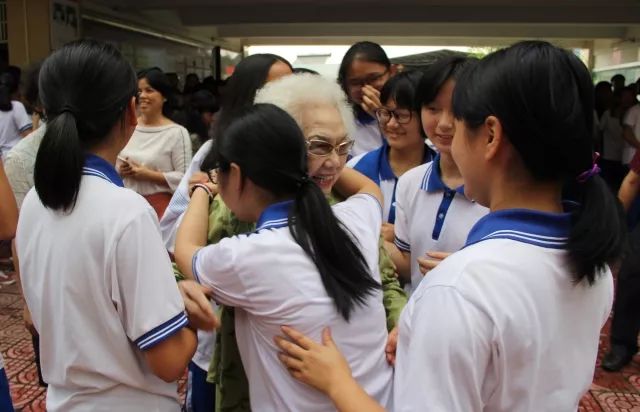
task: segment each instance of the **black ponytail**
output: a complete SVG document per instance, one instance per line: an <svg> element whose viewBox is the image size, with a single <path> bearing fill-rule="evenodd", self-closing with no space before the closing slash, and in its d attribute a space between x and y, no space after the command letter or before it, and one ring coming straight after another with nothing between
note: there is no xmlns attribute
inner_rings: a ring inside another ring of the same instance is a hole
<svg viewBox="0 0 640 412"><path fill-rule="evenodd" d="M298 125L286 112L272 104L257 104L235 119L217 141L216 152L218 165L222 174L229 170L231 162L238 164L244 176L279 199L295 199L289 218L289 228L294 239L314 262L318 269L324 286L342 317L348 321L356 306L364 304L367 297L381 287L374 279L358 246L346 227L336 218L322 191L307 175L307 157L306 142Z"/></svg>
<svg viewBox="0 0 640 412"><path fill-rule="evenodd" d="M41 100L49 121L36 157L34 180L35 188L43 204L52 210L69 212L73 209L79 192L85 155L89 150L102 143L116 124L124 120L124 113L131 99L137 93L137 82L132 68L116 48L108 44L90 40L82 40L69 43L56 51L45 60L40 70L39 87Z"/></svg>
<svg viewBox="0 0 640 412"><path fill-rule="evenodd" d="M570 52L541 41L526 41L493 53L471 66L464 69L457 81L453 96L453 114L471 129L481 126L489 115L500 119L505 134L518 153L531 176L540 182L562 182L580 204L572 213L572 225L567 246L572 274L576 282L587 281L590 285L596 281L599 270L620 258L624 248L627 230L621 206L599 176L576 180L582 173L593 168L593 133L594 100L591 76L582 62Z"/></svg>

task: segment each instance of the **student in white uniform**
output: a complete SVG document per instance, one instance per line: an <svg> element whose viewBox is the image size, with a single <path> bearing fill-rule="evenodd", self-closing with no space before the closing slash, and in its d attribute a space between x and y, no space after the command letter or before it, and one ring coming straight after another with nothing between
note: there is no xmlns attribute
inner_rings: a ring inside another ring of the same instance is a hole
<svg viewBox="0 0 640 412"><path fill-rule="evenodd" d="M465 180L465 190L492 211L478 222L470 234L465 248L443 261L418 287L401 317L394 385L394 411L550 411L567 412L577 410L580 399L592 382L601 330L611 310L613 283L609 263L619 260L624 244L625 223L618 204L593 163L593 94L590 72L574 54L546 43L531 40L491 54L460 76L454 94L454 111L457 125L452 152ZM282 358L295 376L330 394L339 411L382 411L356 384L327 335L323 346L288 330L299 345L278 341L291 356ZM563 203L562 190L565 185L574 186L579 203Z"/></svg>
<svg viewBox="0 0 640 412"><path fill-rule="evenodd" d="M331 402L326 396L295 381L278 361L278 351L273 340L281 324L291 324L318 338L323 324L330 324L356 378L378 402L387 405L391 400L392 370L383 357L387 336L377 264L381 220L380 191L374 183L353 170L346 169L336 185L350 199L330 208L321 189L307 174L307 148L302 132L294 120L282 110L271 104L257 104L232 123L217 143L219 191L225 202L238 218L244 221L257 221L256 233L225 238L217 244L205 246L209 202L218 190L218 186L196 186L177 236L176 259L181 269L211 288L217 302L236 307L236 333L241 356L249 381L251 406L259 411L326 411L331 409Z"/></svg>
<svg viewBox="0 0 640 412"><path fill-rule="evenodd" d="M188 325L184 304L172 273L170 262L162 243L154 211L141 196L125 188L114 167L117 155L127 143L136 126L136 78L131 66L113 46L89 39L66 44L46 59L40 73L41 96L49 121L36 158L34 178L35 186L27 195L22 205L17 234L17 249L20 262L25 299L43 343L40 349L44 379L48 383L47 406L48 411L180 411L176 382L196 349L196 333Z"/></svg>
<svg viewBox="0 0 640 412"><path fill-rule="evenodd" d="M409 170L420 165L431 161L436 154L426 143L420 119L420 107L415 108L416 94L422 73L418 71L407 71L398 74L387 81L382 89L380 98L384 106L376 110L376 117L386 139L380 148L352 158L347 165L368 177L380 186L384 198L383 217L383 237L389 242L394 242L394 227L396 212L396 188L399 177Z"/></svg>
<svg viewBox="0 0 640 412"><path fill-rule="evenodd" d="M457 75L464 66L475 62L464 57L454 56L435 62L424 74L419 84L415 105L421 109L422 128L439 153L431 161L405 172L399 180L396 191L395 244L386 243L400 275L408 282L406 289L410 292L414 290L423 278L423 273L430 269L448 254L457 251L463 247L470 230L477 221L488 212L486 208L474 202L465 195L462 176L451 155L451 144L455 129L451 103Z"/></svg>
<svg viewBox="0 0 640 412"><path fill-rule="evenodd" d="M339 68L338 81L352 105L356 119L356 132L352 137L355 141L351 154L355 156L377 149L383 144L384 138L375 116L375 111L382 106L380 99L380 91L388 79L395 74L395 68L380 45L369 41L363 41L352 45L346 53Z"/></svg>

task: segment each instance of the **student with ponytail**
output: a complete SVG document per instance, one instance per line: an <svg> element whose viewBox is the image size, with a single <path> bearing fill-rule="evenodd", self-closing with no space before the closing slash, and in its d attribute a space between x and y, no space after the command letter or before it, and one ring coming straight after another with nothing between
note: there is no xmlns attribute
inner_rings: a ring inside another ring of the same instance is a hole
<svg viewBox="0 0 640 412"><path fill-rule="evenodd" d="M286 369L279 365L276 346L271 337L278 333L281 323L293 325L316 337L320 337L321 325L332 324L335 338L343 347L355 378L384 406L390 401L392 372L383 357L387 336L379 275L377 270L378 248L381 220L380 191L374 183L353 170L343 171L335 187L349 199L330 208L320 186L308 177L307 144L298 124L283 110L271 104L257 104L231 123L216 143L217 184L195 185L190 204L178 231L175 255L179 268L212 289L216 301L236 308L236 333L241 356L249 379L251 406L262 411L302 410L307 411L325 411L331 408L330 400L322 394L301 385L289 377ZM218 191L226 204L241 221L257 221L256 233L225 238L216 244L203 247L206 242L209 203Z"/></svg>
<svg viewBox="0 0 640 412"><path fill-rule="evenodd" d="M609 265L618 261L623 250L626 228L619 204L597 173L592 138L594 108L591 77L586 67L573 53L540 41L526 41L496 52L462 71L452 97L456 126L451 151L465 182L465 193L492 210L472 228L465 247L444 260L420 284L401 315L397 348L397 355L394 386L394 411L576 411L582 395L591 387L601 330L610 313L614 287ZM353 381L328 332L321 346L296 331L284 329L296 344L279 338L279 347L289 354L281 358L294 376L329 394L339 411L376 411L382 409ZM563 202L563 189L570 185L578 203Z"/></svg>
<svg viewBox="0 0 640 412"><path fill-rule="evenodd" d="M49 56L41 68L40 81L41 98L49 120L35 163L35 189L28 193L22 205L16 240L21 272L24 295L36 329L45 343L40 348L44 379L48 384L47 409L51 411L108 410L132 410L179 411L176 380L181 376L196 347L196 333L188 327L184 304L172 273L170 262L163 245L154 211L141 196L125 188L114 167L117 155L128 142L136 126L136 78L131 66L113 46L90 40L69 43ZM210 311L208 321L194 324L212 328L215 321ZM182 290L201 289L194 283L183 283ZM203 307L209 307L205 298Z"/></svg>

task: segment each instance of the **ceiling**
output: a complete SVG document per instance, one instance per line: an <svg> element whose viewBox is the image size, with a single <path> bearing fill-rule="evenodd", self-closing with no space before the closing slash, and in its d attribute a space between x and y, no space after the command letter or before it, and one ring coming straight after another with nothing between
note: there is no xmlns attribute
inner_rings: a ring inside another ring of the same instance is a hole
<svg viewBox="0 0 640 412"><path fill-rule="evenodd" d="M91 0L89 9L95 13L106 12L128 17L132 20L185 35L206 43L217 43L229 48L240 49L245 45L266 44L346 44L364 38L386 44L461 45L478 46L503 45L523 38L544 38L571 47L588 47L589 42L598 39L608 39L618 41L640 41L640 0L385 0L147 0Z"/></svg>

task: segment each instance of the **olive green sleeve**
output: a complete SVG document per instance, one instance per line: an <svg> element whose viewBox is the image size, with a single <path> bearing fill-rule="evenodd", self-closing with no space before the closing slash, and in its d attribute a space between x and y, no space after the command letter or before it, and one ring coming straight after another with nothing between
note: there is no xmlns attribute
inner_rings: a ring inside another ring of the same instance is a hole
<svg viewBox="0 0 640 412"><path fill-rule="evenodd" d="M381 236L380 242L379 263L379 268L383 292L383 301L387 318L387 328L389 332L395 327L402 311L408 300L407 296L404 290L401 286L397 277L395 267L389 255L384 246L384 240Z"/></svg>

